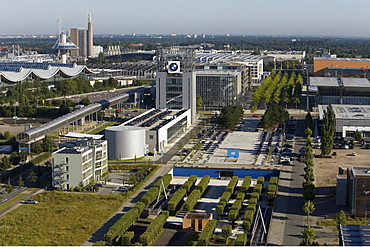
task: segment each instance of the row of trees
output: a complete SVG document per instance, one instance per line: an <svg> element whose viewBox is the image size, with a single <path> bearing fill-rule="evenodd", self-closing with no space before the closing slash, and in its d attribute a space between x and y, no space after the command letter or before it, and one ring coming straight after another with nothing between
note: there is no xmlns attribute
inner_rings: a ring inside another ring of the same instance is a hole
<svg viewBox="0 0 370 247"><path fill-rule="evenodd" d="M321 131L322 129L321 142L321 151L323 155L328 155L330 154L333 147L334 141L335 130L336 126L336 122L335 113L331 105L329 105L327 109L324 113L324 116L322 122L322 126Z"/></svg>
<svg viewBox="0 0 370 247"><path fill-rule="evenodd" d="M304 181L302 185L303 187L303 197L306 202L303 207L303 211L307 214L307 226L302 232L303 238L299 245L304 246L309 246L318 245L318 242L316 242L316 234L312 228L309 224L309 216L315 209L314 203L312 202L315 198L315 187L314 182L315 178L314 171L313 166L314 168L314 157L313 150L311 146L312 142L311 136L313 131L308 127L307 127L305 131L306 137L306 148L304 158L305 166L304 170L305 172L304 177ZM310 126L311 124L312 118L310 118L310 112L306 116L306 126Z"/></svg>
<svg viewBox="0 0 370 247"><path fill-rule="evenodd" d="M296 75L294 72L290 73L285 73L273 71L261 84L257 89L252 96L252 101L256 104L263 103L270 104L274 102L278 104L282 102L286 104L290 102L299 103L303 84L303 79L301 74Z"/></svg>

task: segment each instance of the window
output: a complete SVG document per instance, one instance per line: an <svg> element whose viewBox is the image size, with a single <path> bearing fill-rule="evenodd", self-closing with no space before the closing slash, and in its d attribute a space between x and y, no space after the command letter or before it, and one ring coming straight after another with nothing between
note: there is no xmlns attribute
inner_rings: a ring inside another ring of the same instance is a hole
<svg viewBox="0 0 370 247"><path fill-rule="evenodd" d="M69 162L69 158L67 156L65 159L65 163L68 163Z"/></svg>
<svg viewBox="0 0 370 247"><path fill-rule="evenodd" d="M154 139L154 136L153 135L149 135L149 139Z"/></svg>
<svg viewBox="0 0 370 247"><path fill-rule="evenodd" d="M69 166L66 166L66 172L70 171L69 170Z"/></svg>

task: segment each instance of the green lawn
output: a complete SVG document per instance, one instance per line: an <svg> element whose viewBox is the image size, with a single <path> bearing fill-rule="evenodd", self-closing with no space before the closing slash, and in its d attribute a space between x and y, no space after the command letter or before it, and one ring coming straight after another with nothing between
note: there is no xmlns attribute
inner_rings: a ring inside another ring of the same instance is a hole
<svg viewBox="0 0 370 247"><path fill-rule="evenodd" d="M121 205L125 199L121 194L100 195L76 193L50 192L45 192L34 196L31 198L38 200L38 204L30 204L24 205L9 213L0 219L0 246L8 245L25 246L44 246L46 245L51 246L55 245L74 246L80 245L90 237L117 209Z"/></svg>

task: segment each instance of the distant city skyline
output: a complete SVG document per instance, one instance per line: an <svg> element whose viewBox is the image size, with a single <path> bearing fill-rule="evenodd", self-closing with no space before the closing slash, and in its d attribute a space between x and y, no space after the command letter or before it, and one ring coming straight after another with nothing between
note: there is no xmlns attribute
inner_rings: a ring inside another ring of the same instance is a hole
<svg viewBox="0 0 370 247"><path fill-rule="evenodd" d="M242 0L190 0L186 1L142 0L63 0L13 0L3 3L4 8L0 17L0 35L28 35L55 34L59 31L57 21L60 17L62 21L62 27L66 32L71 28L87 28L87 13L91 12L94 25L94 34L168 34L173 33L180 34L235 35L239 34L244 35L331 36L345 36L370 37L370 31L367 24L370 20L370 16L367 12L370 6L370 0L313 0L309 1L277 0L254 1Z"/></svg>

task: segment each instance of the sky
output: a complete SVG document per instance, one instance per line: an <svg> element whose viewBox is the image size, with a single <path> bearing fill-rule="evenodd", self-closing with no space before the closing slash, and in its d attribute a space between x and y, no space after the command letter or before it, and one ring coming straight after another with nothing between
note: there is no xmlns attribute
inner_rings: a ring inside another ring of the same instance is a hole
<svg viewBox="0 0 370 247"><path fill-rule="evenodd" d="M370 16L368 12L370 5L370 0L239 0L188 0L182 1L152 0L61 0L2 0L2 5L0 17L0 35L56 34L58 30L58 19L62 20L61 27L68 31L71 27L87 28L87 12L91 12L94 29L94 34L168 34L172 33L181 34L208 34L223 35L227 34L258 35L321 36L343 36L370 37Z"/></svg>

